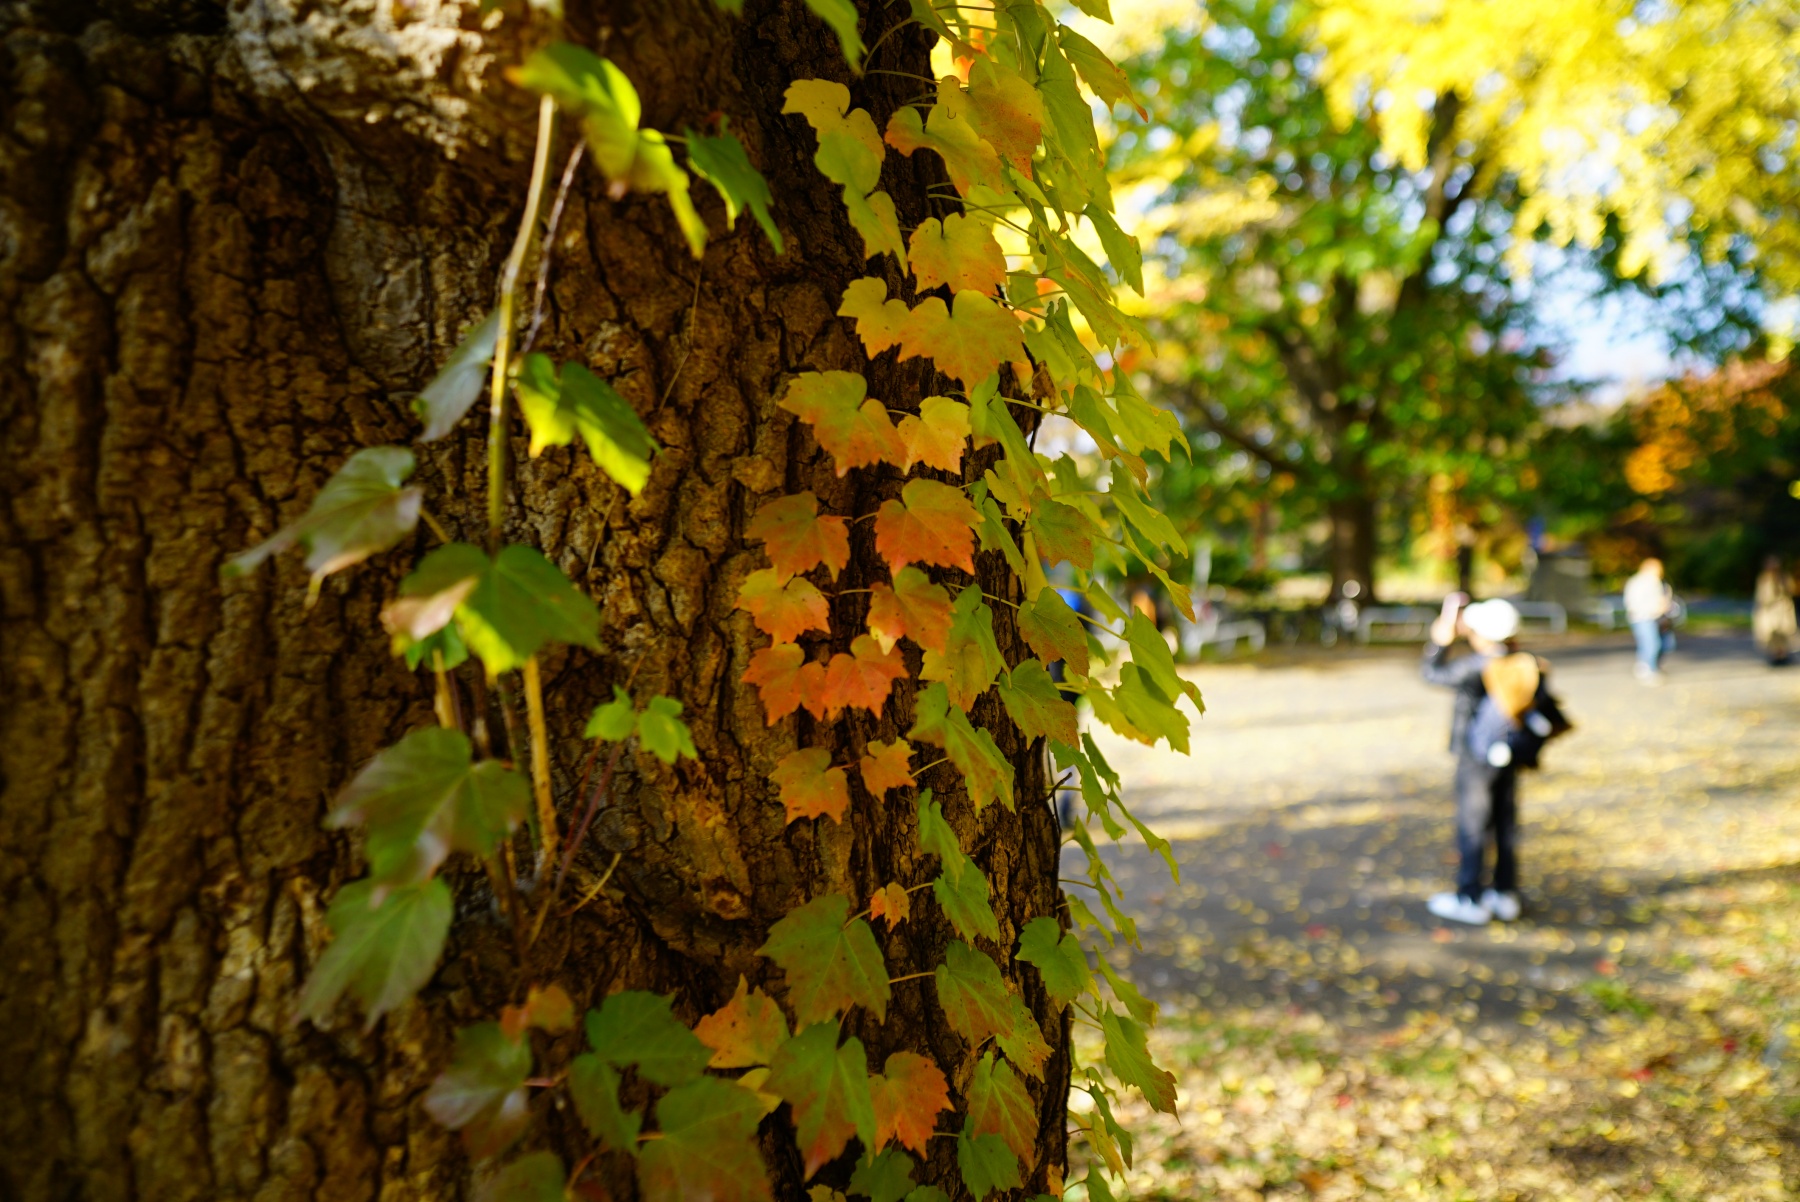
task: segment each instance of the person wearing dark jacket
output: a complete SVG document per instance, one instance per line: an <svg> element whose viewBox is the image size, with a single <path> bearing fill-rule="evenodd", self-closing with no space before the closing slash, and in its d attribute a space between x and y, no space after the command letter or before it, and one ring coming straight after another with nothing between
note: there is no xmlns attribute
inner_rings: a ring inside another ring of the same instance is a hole
<svg viewBox="0 0 1800 1202"><path fill-rule="evenodd" d="M1491 663L1512 652L1521 621L1516 607L1500 599L1465 606L1466 596L1452 594L1432 627L1421 670L1426 682L1455 690L1450 747L1457 758L1455 776L1456 816L1459 869L1456 891L1435 894L1426 903L1432 915L1469 924L1484 924L1495 918L1512 922L1522 909L1517 892L1516 831L1516 771L1507 766L1498 769L1473 750L1470 727L1488 692L1482 676ZM1449 649L1460 633L1468 640L1472 653L1450 660ZM1495 850L1493 873L1486 885L1486 847L1491 840Z"/></svg>

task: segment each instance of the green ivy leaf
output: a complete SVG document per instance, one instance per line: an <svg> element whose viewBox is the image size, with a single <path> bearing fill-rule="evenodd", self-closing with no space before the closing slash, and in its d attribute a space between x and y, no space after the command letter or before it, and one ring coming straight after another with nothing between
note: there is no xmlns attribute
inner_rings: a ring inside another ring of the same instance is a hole
<svg viewBox="0 0 1800 1202"><path fill-rule="evenodd" d="M903 1202L950 1202L949 1196L935 1186L925 1185L916 1188L906 1195ZM919 1L924 4L925 0Z"/></svg>
<svg viewBox="0 0 1800 1202"><path fill-rule="evenodd" d="M400 596L382 614L400 648L430 635L454 617L464 642L481 658L490 677L521 666L549 642L566 642L597 649L599 618L597 606L534 548L508 545L492 560L470 544L455 543L433 550L401 585Z"/></svg>
<svg viewBox="0 0 1800 1202"><path fill-rule="evenodd" d="M634 496L640 493L650 475L650 460L657 445L631 406L609 384L578 363L566 363L559 371L547 356L537 353L526 355L515 383L521 408L532 431L529 453L535 458L545 447L566 445L579 433L595 461L607 475Z"/></svg>
<svg viewBox="0 0 1800 1202"><path fill-rule="evenodd" d="M720 135L714 137L697 134L691 129L685 132L690 167L717 190L726 205L728 227L734 227L736 215L744 208L749 208L777 254L785 253L783 239L773 220L770 208L772 196L766 180L751 163L741 142L727 131L722 118Z"/></svg>
<svg viewBox="0 0 1800 1202"><path fill-rule="evenodd" d="M1171 651L1155 624L1141 613L1134 611L1128 620L1125 635L1132 652L1132 662L1144 673L1153 678L1163 696L1172 699L1184 694L1204 713L1200 690L1194 683L1181 677Z"/></svg>
<svg viewBox="0 0 1800 1202"><path fill-rule="evenodd" d="M644 711L637 715L637 730L641 744L666 764L672 765L679 754L692 759L699 758L688 727L679 717L683 708L682 703L672 698L659 695L651 698Z"/></svg>
<svg viewBox="0 0 1800 1202"><path fill-rule="evenodd" d="M943 654L926 649L920 679L943 682L951 704L962 710L969 710L1005 667L993 633L993 613L985 603L979 585L961 589L952 607L950 629Z"/></svg>
<svg viewBox="0 0 1800 1202"><path fill-rule="evenodd" d="M1130 980L1117 974L1103 955L1096 953L1096 964L1101 975L1107 982L1117 999L1123 1004L1133 1019L1148 1026L1154 1026L1159 1016L1159 1008L1156 1003L1145 998Z"/></svg>
<svg viewBox="0 0 1800 1202"><path fill-rule="evenodd" d="M806 0L807 8L829 25L837 36L846 59L853 71L860 71L860 65L865 49L858 30L858 15L855 5L848 0Z"/></svg>
<svg viewBox="0 0 1800 1202"><path fill-rule="evenodd" d="M1105 1063L1121 1081L1138 1089L1153 1108L1164 1113L1175 1114L1176 1088L1174 1074L1156 1066L1149 1055L1144 1027L1132 1019L1118 1014L1109 1008L1102 1014L1102 1026L1105 1039Z"/></svg>
<svg viewBox="0 0 1800 1202"><path fill-rule="evenodd" d="M591 739L597 738L609 741L620 741L631 736L637 726L637 713L631 697L623 688L615 684L613 700L597 706L592 713L584 730L584 737Z"/></svg>
<svg viewBox="0 0 1800 1202"><path fill-rule="evenodd" d="M1022 931L1016 959L1033 965L1038 969L1046 990L1059 1007L1070 1005L1074 998L1092 988L1092 978L1086 956L1074 934L1062 934L1054 917L1040 917L1030 921Z"/></svg>
<svg viewBox="0 0 1800 1202"><path fill-rule="evenodd" d="M529 1154L510 1164L476 1192L478 1202L564 1202L565 1173L560 1159L552 1153L542 1151Z"/></svg>
<svg viewBox="0 0 1800 1202"><path fill-rule="evenodd" d="M1067 745L1073 745L1078 740L1078 718L1076 709L1062 694L1043 663L1035 658L1022 662L1000 681L999 694L1009 714L1028 738L1045 737Z"/></svg>
<svg viewBox="0 0 1800 1202"><path fill-rule="evenodd" d="M640 1076L656 1084L673 1087L698 1077L713 1053L690 1029L673 1016L671 997L642 991L626 991L606 997L599 1009L587 1012L585 1027L592 1050L602 1060L618 1068L635 1065Z"/></svg>
<svg viewBox="0 0 1800 1202"><path fill-rule="evenodd" d="M1089 644L1080 619L1057 590L1047 588L1040 591L1036 598L1020 607L1018 618L1020 633L1035 654L1046 662L1062 660L1075 675L1085 676L1089 674Z"/></svg>
<svg viewBox="0 0 1800 1202"><path fill-rule="evenodd" d="M932 885L934 896L945 915L963 938L971 940L980 935L997 942L1000 937L999 926L989 901L990 887L985 875L978 870L962 871L953 880L946 873L934 879Z"/></svg>
<svg viewBox="0 0 1800 1202"><path fill-rule="evenodd" d="M1054 500L1040 500L1034 507L1027 521L1027 528L1032 532L1047 564L1068 562L1081 571L1091 571L1094 561L1094 538L1096 534L1094 523L1081 510Z"/></svg>
<svg viewBox="0 0 1800 1202"><path fill-rule="evenodd" d="M933 799L930 789L924 789L919 795L917 809L919 844L922 852L939 855L942 876L956 882L971 863L964 852L955 833L943 816L941 806Z"/></svg>
<svg viewBox="0 0 1800 1202"><path fill-rule="evenodd" d="M642 1197L662 1199L708 1199L712 1202L772 1202L767 1173L754 1136L764 1110L753 1092L715 1077L702 1077L671 1090L656 1106L656 1117L661 1138L645 1142L639 1157L639 1184Z"/></svg>
<svg viewBox="0 0 1800 1202"><path fill-rule="evenodd" d="M1108 714L1098 690L1088 695L1097 716L1120 733L1151 745L1159 738L1166 738L1173 749L1183 754L1189 751L1189 720L1148 674L1144 673L1135 661L1120 668L1120 683L1112 692L1111 699L1117 706L1117 715ZM1123 717L1125 725L1109 718Z"/></svg>
<svg viewBox="0 0 1800 1202"><path fill-rule="evenodd" d="M561 107L582 117L584 133L595 160L618 194L628 189L666 193L693 255L698 259L703 251L707 232L691 205L688 176L675 164L663 135L656 130L640 130L641 102L630 80L615 64L571 43L560 42L533 53L522 67L510 73L515 83L553 97Z"/></svg>
<svg viewBox="0 0 1800 1202"><path fill-rule="evenodd" d="M889 1146L871 1158L867 1154L859 1161L852 1174L847 1191L850 1196L868 1197L872 1202L900 1202L917 1192L912 1179L913 1160L896 1146Z"/></svg>
<svg viewBox="0 0 1800 1202"><path fill-rule="evenodd" d="M1050 1055L1050 1048L1045 1040L1034 1016L1018 995L1012 995L1012 1014L1009 1029L998 1034L995 1039L1001 1051L1013 1065L1035 1079L1042 1079L1042 1070Z"/></svg>
<svg viewBox="0 0 1800 1202"><path fill-rule="evenodd" d="M967 1092L968 1106L968 1130L975 1136L997 1134L1020 1159L1030 1158L1035 1153L1039 1126L1036 1107L1020 1079L1006 1063L996 1061L990 1051L984 1054L976 1067Z"/></svg>
<svg viewBox="0 0 1800 1202"><path fill-rule="evenodd" d="M957 1162L964 1184L971 1196L979 1201L996 1192L1019 1188L1022 1184L1019 1160L998 1134L972 1135L972 1120L966 1120L956 1139Z"/></svg>
<svg viewBox="0 0 1800 1202"><path fill-rule="evenodd" d="M445 437L475 403L488 380L499 329L499 313L490 313L467 332L440 371L412 402L414 410L426 425L420 441L434 441Z"/></svg>
<svg viewBox="0 0 1800 1202"><path fill-rule="evenodd" d="M869 1089L869 1078L864 1047L854 1036L839 1047L837 1022L829 1021L808 1026L781 1046L773 1058L765 1088L786 1100L792 1108L806 1179L839 1155L854 1134L866 1149L875 1146L875 1116Z"/></svg>
<svg viewBox="0 0 1800 1202"><path fill-rule="evenodd" d="M402 486L416 466L412 452L402 447L381 446L359 449L322 487L303 516L262 543L228 561L222 572L227 577L241 576L255 569L262 561L298 543L307 550L305 564L312 573L309 596L316 595L324 577L355 564L396 544L416 527L422 503L422 489Z"/></svg>
<svg viewBox="0 0 1800 1202"><path fill-rule="evenodd" d="M1012 1028L1012 998L996 964L991 959L960 941L954 941L947 946L944 962L935 969L938 1000L952 1028L975 1045Z"/></svg>
<svg viewBox="0 0 1800 1202"><path fill-rule="evenodd" d="M620 1075L617 1069L596 1054L584 1053L571 1061L568 1078L569 1090L579 1115L589 1133L607 1148L626 1152L635 1157L639 1154L638 1136L643 1120L642 1112L624 1109L619 1100Z"/></svg>
<svg viewBox="0 0 1800 1202"><path fill-rule="evenodd" d="M848 901L840 895L826 894L794 910L773 925L759 954L772 958L786 972L789 1003L800 1025L836 1019L839 1012L857 1004L866 1007L879 1020L884 1020L891 989L885 963L868 922L860 918L846 924Z"/></svg>
<svg viewBox="0 0 1800 1202"><path fill-rule="evenodd" d="M1123 230L1112 215L1096 204L1089 203L1083 211L1092 224L1109 261L1122 280L1142 297L1144 287L1142 269L1142 251L1137 239ZM1070 49L1070 40L1065 36L1063 43L1065 50ZM1093 44L1082 41L1091 48Z"/></svg>
<svg viewBox="0 0 1800 1202"><path fill-rule="evenodd" d="M403 656L409 670L415 670L422 664L438 667L434 655L442 654L442 670L449 671L459 666L468 659L469 654L467 646L453 625L447 625L419 640L407 639L397 648Z"/></svg>
<svg viewBox="0 0 1800 1202"><path fill-rule="evenodd" d="M330 828L367 825L366 847L377 904L390 887L419 882L431 877L451 851L487 858L525 816L531 800L527 779L494 760L473 763L470 741L458 730L432 727L416 730L373 758L340 794L326 820Z"/></svg>
<svg viewBox="0 0 1800 1202"><path fill-rule="evenodd" d="M952 763L964 776L971 801L978 811L991 801L999 800L1010 810L1013 806L1014 773L1012 764L1001 754L988 731L972 727L963 711L951 707L946 687L941 682L931 684L918 695L915 723L906 737L942 747Z"/></svg>
<svg viewBox="0 0 1800 1202"><path fill-rule="evenodd" d="M440 877L421 884L393 890L377 905L374 898L376 883L365 879L345 885L330 905L326 919L335 936L304 987L298 1006L298 1016L322 1025L344 992L349 991L363 1004L370 1029L381 1015L410 999L429 980L440 958L454 909L450 888Z"/></svg>
<svg viewBox="0 0 1800 1202"><path fill-rule="evenodd" d="M524 1084L532 1069L532 1052L525 1040L508 1038L498 1023L486 1022L457 1031L451 1067L432 1082L423 1099L424 1108L436 1122L449 1129L461 1131L472 1155L482 1160L499 1154L521 1134L529 1120L528 1097Z"/></svg>

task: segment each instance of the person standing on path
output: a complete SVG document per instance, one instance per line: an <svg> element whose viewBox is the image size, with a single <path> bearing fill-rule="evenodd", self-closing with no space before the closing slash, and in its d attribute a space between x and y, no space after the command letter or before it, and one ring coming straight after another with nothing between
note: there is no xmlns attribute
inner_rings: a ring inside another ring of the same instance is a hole
<svg viewBox="0 0 1800 1202"><path fill-rule="evenodd" d="M1771 555L1767 559L1755 586L1752 628L1755 641L1773 666L1785 664L1793 654L1798 636L1793 578L1784 568L1779 557Z"/></svg>
<svg viewBox="0 0 1800 1202"><path fill-rule="evenodd" d="M1658 558L1646 558L1623 588L1623 599L1627 619L1636 641L1637 651L1636 673L1639 679L1649 683L1661 683L1661 660L1673 647L1672 629L1673 591L1664 579L1664 566Z"/></svg>
<svg viewBox="0 0 1800 1202"><path fill-rule="evenodd" d="M1436 917L1477 926L1495 918L1514 921L1522 911L1517 889L1516 829L1516 772L1507 766L1498 771L1471 748L1470 725L1487 693L1483 670L1514 650L1521 617L1512 603L1497 599L1469 605L1467 595L1455 592L1445 599L1443 609L1431 628L1421 670L1425 682L1455 690L1450 748L1457 756L1455 779L1457 841L1459 857L1458 889L1433 895L1426 904ZM1448 651L1460 633L1467 638L1473 653L1450 660ZM1484 887L1487 843L1491 840L1496 851L1491 882Z"/></svg>

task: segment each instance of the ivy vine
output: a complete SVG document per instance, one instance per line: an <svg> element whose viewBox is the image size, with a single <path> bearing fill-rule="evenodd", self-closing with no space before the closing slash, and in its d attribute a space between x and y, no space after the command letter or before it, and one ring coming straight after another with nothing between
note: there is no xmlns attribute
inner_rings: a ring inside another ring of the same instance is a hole
<svg viewBox="0 0 1800 1202"><path fill-rule="evenodd" d="M858 1143L850 1193L880 1202L945 1202L943 1191L912 1179L932 1137L953 1138L963 1186L976 1198L1020 1188L1039 1125L1024 1079L1041 1079L1052 1049L982 943L999 946L990 884L917 776L945 761L961 774L974 807L1016 805L1012 765L969 711L989 689L1086 804L1071 832L1106 920L1076 897L1027 923L1011 956L1035 968L1049 997L1093 1030L1101 1059L1076 1071L1093 1104L1070 1119L1100 1160L1084 1181L1090 1199L1111 1199L1105 1172L1123 1173L1133 1149L1110 1104L1123 1087L1172 1112L1174 1080L1146 1050L1156 1011L1106 960L1115 938L1137 938L1088 823L1117 840L1134 830L1177 870L1169 847L1124 808L1119 779L1077 723L1075 696L1119 734L1187 750L1182 695L1200 703L1151 621L1122 611L1094 578L1128 553L1147 564L1190 617L1188 595L1158 564L1182 540L1144 495L1148 455L1168 457L1182 430L1138 394L1115 355L1143 331L1114 301L1114 281L1076 241L1085 220L1119 281L1142 291L1140 250L1116 223L1091 103L1136 105L1124 77L1097 48L1033 0L976 8L912 0L912 21L937 35L941 77L879 129L840 82L794 80L782 109L812 127L819 171L837 186L867 258L890 256L911 273L920 300L893 298L879 275L854 280L840 303L869 353L927 358L953 387L906 412L888 406L856 372L803 372L780 399L845 473L890 464L907 482L871 514L830 514L809 491L768 502L745 529L769 560L743 582L737 603L769 638L747 667L771 725L801 708L820 721L852 708L879 712L906 668L902 639L924 653L913 727L846 764L820 746L787 754L770 777L789 822L848 822L852 771L875 799L911 794L920 846L938 865L930 880L885 883L858 912L839 894L816 897L775 922L759 952L783 971L784 997L747 987L689 1029L664 995L618 992L581 1018L588 1046L559 1080L537 1080L528 1031L569 1032L578 1022L566 991L552 983L457 1036L453 1059L423 1103L477 1157L501 1157L529 1124L532 1089L565 1090L596 1148L631 1156L644 1198L751 1202L771 1196L755 1133L765 1114L788 1105L807 1177ZM382 612L396 655L435 674L439 727L414 730L363 767L329 809L328 826L362 829L369 875L340 889L326 916L334 936L301 993L300 1016L323 1022L348 993L371 1022L416 994L435 972L454 916L444 863L462 854L486 867L524 944L538 937L629 742L670 763L697 754L677 701L619 685L590 718L579 814L556 813L538 656L552 644L598 647L598 608L534 547L503 542L511 404L529 425L531 455L580 440L599 467L633 496L646 485L658 447L629 403L588 368L535 353L514 354L520 277L539 228L558 113L578 117L585 140L564 174L563 191L585 152L614 190L664 195L695 257L709 235L689 196L696 175L723 197L728 223L747 211L781 253L770 188L722 117L716 135L643 129L637 91L616 64L562 41L532 54L510 77L542 98L530 191L493 312L470 331L417 402L425 441L447 437L488 392L487 545L450 542L429 515L406 447L358 450L319 492L304 517L228 566L238 573L293 545L304 550L313 585L402 541L423 521L440 537ZM839 1032L853 1007L883 1022L894 988L872 923L904 924L926 890L959 936L925 980L951 1028L983 1053L966 1085L961 1128L937 1130L952 1084L928 1055L899 1050L874 1071L859 1040ZM849 522L868 519L890 580L871 584L866 626L841 653L814 659L799 636L832 630L829 586L849 560ZM463 716L447 674L473 656L489 686L524 694L528 766L495 759L481 721ZM904 232L880 179L887 153L939 155L957 211ZM578 1188L591 1168L536 1151L498 1170L491 1196L546 1201ZM1035 452L1014 411L1064 418L1086 434L1109 470L1096 480L1071 456ZM837 34L853 70L866 53L848 0L807 0ZM976 548L1001 554L1018 580L1018 602L971 584ZM994 605L1010 607L1033 657L1008 667L993 633ZM1062 563L1088 603L1078 613L1045 575ZM970 451L998 445L998 458L977 480L964 479ZM628 1074L652 1088L653 1102L637 1109L620 1100ZM519 913L525 878L542 897L535 915Z"/></svg>

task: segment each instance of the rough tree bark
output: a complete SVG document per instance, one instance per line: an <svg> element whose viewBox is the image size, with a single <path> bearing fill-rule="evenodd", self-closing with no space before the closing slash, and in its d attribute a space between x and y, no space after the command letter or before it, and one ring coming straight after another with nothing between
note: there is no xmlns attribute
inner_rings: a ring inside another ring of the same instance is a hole
<svg viewBox="0 0 1800 1202"><path fill-rule="evenodd" d="M732 601L761 554L740 538L747 514L773 495L811 487L837 512L869 513L898 481L859 471L843 481L774 400L800 369L865 369L873 392L904 408L932 389L919 364L867 363L836 302L862 265L835 189L816 173L806 123L777 115L786 83L810 75L846 80L879 124L916 84L894 75L851 80L834 40L798 3L752 2L738 19L705 2L569 4L569 34L618 60L644 96L646 125L678 131L724 112L770 180L790 250L777 258L748 219L727 235L716 197L695 190L715 240L696 265L660 197L611 200L591 172L580 177L556 245L544 350L590 365L635 404L664 448L645 492L633 501L568 449L530 461L514 440L521 494L508 536L537 544L602 604L604 651L559 654L545 663L561 806L570 807L584 713L624 678L683 700L702 757L672 770L637 755L584 857L589 872L622 851L621 867L602 897L541 940L523 971L484 880L458 878L459 917L443 967L422 999L367 1030L348 1004L328 1031L291 1020L295 991L324 945L323 906L361 867L355 841L320 830L326 800L368 756L430 718L429 683L388 656L376 613L428 537L332 580L310 610L298 561L222 585L222 561L299 514L328 474L360 445L411 442L418 429L405 400L486 308L522 204L534 105L501 76L522 54L523 21L481 22L474 0L25 0L0 7L0 484L0 774L0 1079L0 1196L9 1199L401 1199L462 1197L476 1172L417 1104L461 1023L490 1017L528 981L560 980L582 1005L624 986L676 991L687 1020L724 1002L741 974L779 989L779 971L753 953L771 922L808 896L923 880L909 801L856 797L851 822L785 822L766 773L797 742L802 715L767 728L754 690L737 682L756 637ZM927 776L995 886L1003 939L1056 906L1057 837L1043 764L989 696L977 714L1016 763L1020 806L975 816L950 769ZM428 505L453 535L481 541L482 433L474 419L456 438L419 449ZM931 1050L956 1085L973 1064L924 981L898 985L887 1025L851 1018L876 1064L898 1046ZM1043 1122L1028 1194L1061 1177L1068 1032L1033 980L1020 982L1056 1054L1037 1093ZM895 977L935 965L949 930L931 916L883 936ZM910 687L879 717L839 721L823 736L844 757L911 725ZM907 226L923 218L930 156L890 157L886 183ZM780 1198L804 1197L790 1137L764 1145ZM575 1149L575 1121L541 1099L532 1142ZM887 68L930 74L917 29L889 38ZM878 570L864 523L843 586L862 587ZM864 17L867 41L905 10L874 5ZM979 567L990 592L1013 588L994 556ZM570 1035L539 1060L552 1072L578 1049ZM937 1141L927 1179L949 1172L950 1141ZM847 596L833 623L847 633L861 616ZM1002 648L1016 661L1019 642L1000 606Z"/></svg>

